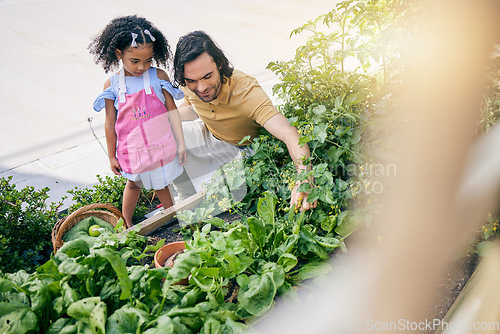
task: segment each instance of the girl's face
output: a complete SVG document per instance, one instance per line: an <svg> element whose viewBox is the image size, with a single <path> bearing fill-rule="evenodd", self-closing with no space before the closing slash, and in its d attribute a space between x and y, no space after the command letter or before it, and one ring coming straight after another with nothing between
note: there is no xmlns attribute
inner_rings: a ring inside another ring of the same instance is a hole
<svg viewBox="0 0 500 334"><path fill-rule="evenodd" d="M125 76L140 76L149 69L152 63L153 55L153 46L152 42L147 44L138 44L137 47L129 47L123 51L117 49L116 52L117 57L122 60Z"/></svg>

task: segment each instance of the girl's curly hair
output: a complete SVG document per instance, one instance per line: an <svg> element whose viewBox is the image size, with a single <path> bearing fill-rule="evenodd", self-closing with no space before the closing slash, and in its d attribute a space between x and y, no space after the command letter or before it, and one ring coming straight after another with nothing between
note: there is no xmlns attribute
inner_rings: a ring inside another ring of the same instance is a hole
<svg viewBox="0 0 500 334"><path fill-rule="evenodd" d="M132 40L132 32L138 35L136 39L137 44L153 43L153 60L157 67L168 67L170 57L172 56L170 47L164 35L150 22L144 18L134 15L121 17L115 18L104 28L100 34L95 37L88 47L90 53L94 55L95 64L102 64L106 73L115 68L119 67L119 60L116 55L116 49L123 51L130 47ZM144 30L149 30L155 41L153 42L147 34L144 34Z"/></svg>

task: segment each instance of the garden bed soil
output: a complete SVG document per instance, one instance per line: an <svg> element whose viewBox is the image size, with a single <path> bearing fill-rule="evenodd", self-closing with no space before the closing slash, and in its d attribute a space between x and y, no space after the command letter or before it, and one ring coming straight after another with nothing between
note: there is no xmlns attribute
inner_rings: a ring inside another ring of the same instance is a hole
<svg viewBox="0 0 500 334"><path fill-rule="evenodd" d="M435 319L442 320L467 283L477 267L478 263L478 256L475 252L474 254L468 254L450 264L445 274L441 277L433 308L430 311L428 318L431 322ZM434 333L434 331L430 331L425 333L428 334Z"/></svg>
<svg viewBox="0 0 500 334"><path fill-rule="evenodd" d="M165 239L165 244L168 243L182 240L182 236L177 230L181 227L176 219L171 222L164 225L148 235L149 240L148 243L155 244L162 239ZM229 223L240 219L240 216L236 214L231 214L227 212L223 212L216 217L218 217Z"/></svg>
<svg viewBox="0 0 500 334"><path fill-rule="evenodd" d="M476 268L478 260L476 254L469 254L452 263L447 269L445 274L441 278L439 282L439 286L434 303L434 305L431 309L427 318L431 322L435 319L442 320L466 284ZM177 231L180 227L178 220L174 221L159 228L148 236L150 244L154 244L164 238L166 243L182 240L182 235ZM227 222L231 222L241 218L237 215L225 212L217 216ZM434 331L422 332L428 334Z"/></svg>

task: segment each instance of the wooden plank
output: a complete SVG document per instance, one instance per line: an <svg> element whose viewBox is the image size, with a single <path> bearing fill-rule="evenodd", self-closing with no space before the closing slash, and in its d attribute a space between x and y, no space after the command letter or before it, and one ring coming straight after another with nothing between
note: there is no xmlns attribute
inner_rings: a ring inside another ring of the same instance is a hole
<svg viewBox="0 0 500 334"><path fill-rule="evenodd" d="M178 212L195 208L199 203L201 203L207 191L203 190L176 204L171 207L161 211L153 216L139 223L141 227L139 234L143 235L147 235L151 233L157 229L173 220ZM135 229L135 225L128 229Z"/></svg>

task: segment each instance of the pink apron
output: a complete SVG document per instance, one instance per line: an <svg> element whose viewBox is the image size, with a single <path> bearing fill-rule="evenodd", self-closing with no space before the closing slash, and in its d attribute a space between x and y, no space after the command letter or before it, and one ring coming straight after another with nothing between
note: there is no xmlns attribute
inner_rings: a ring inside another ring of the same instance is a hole
<svg viewBox="0 0 500 334"><path fill-rule="evenodd" d="M117 158L123 171L133 174L151 171L172 162L177 154L176 144L168 118L168 112L163 102L159 99L151 88L148 71L143 73L144 89L134 94L126 94L125 77L123 67L120 72L119 83L119 109L115 126L117 137Z"/></svg>

